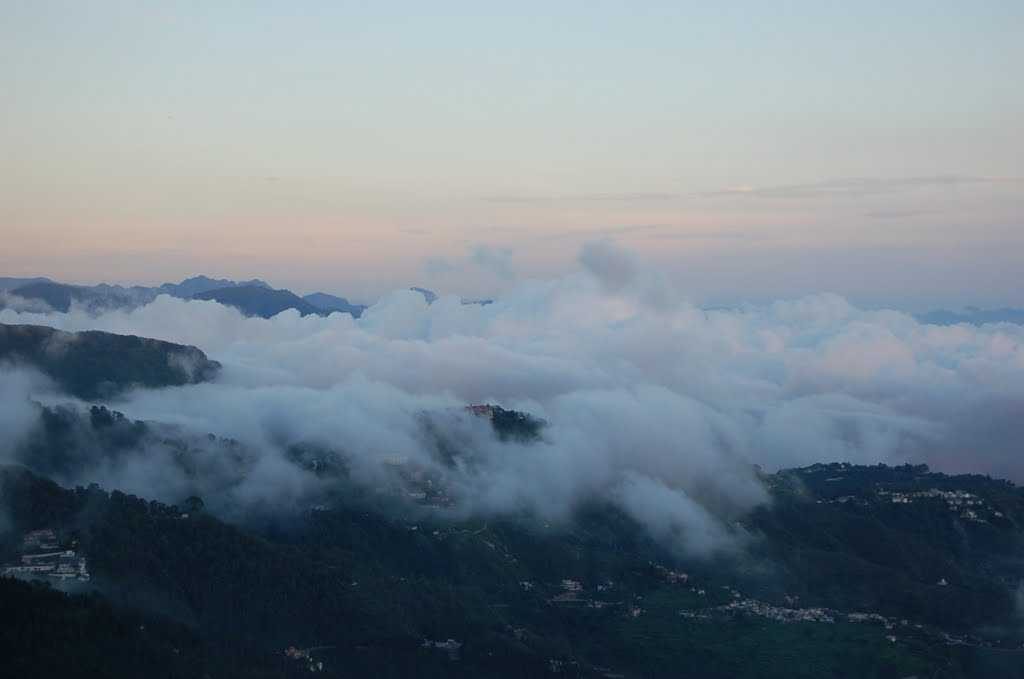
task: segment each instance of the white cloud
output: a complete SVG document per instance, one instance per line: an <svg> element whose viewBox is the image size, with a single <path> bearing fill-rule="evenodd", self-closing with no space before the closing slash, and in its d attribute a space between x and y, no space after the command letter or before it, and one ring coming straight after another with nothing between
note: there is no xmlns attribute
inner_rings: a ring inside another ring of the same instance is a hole
<svg viewBox="0 0 1024 679"><path fill-rule="evenodd" d="M820 295L743 310L706 312L692 306L638 260L605 242L583 250L584 271L558 280L524 282L490 306L467 305L447 296L428 306L419 294L401 290L383 298L358 321L343 313L324 318L285 312L271 319L249 318L215 303L162 297L137 310L91 316L76 308L66 315L2 310L0 320L136 334L196 345L225 366L218 383L132 393L114 406L133 417L177 423L191 430L236 437L259 451L274 453L300 440L342 450L354 460L353 474L369 483L379 481L381 461L399 455L443 473L469 511L490 512L528 509L552 517L567 517L580 503L596 496L616 503L660 536L677 541L689 553L722 548L730 539L730 517L767 499L750 464L773 468L837 459L861 463L923 461L951 471L980 471L1022 479L1024 467L1017 454L1024 434L1024 328L1006 325L937 327L923 325L901 312L858 310L836 295ZM499 443L481 423L460 413L462 404L492 402L533 412L550 423L541 444ZM440 467L423 442L422 412L459 414L437 420L475 456L455 468ZM261 462L245 491L255 498L302 494L303 480L284 471L277 454ZM4 410L17 400L6 390Z"/></svg>

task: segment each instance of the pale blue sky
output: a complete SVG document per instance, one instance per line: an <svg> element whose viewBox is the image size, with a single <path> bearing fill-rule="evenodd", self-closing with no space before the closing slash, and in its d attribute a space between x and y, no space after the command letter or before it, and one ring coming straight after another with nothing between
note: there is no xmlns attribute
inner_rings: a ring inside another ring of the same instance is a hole
<svg viewBox="0 0 1024 679"><path fill-rule="evenodd" d="M518 276L547 275L570 268L581 241L613 237L673 274L698 300L726 300L832 290L864 302L1024 304L1019 291L1024 251L1024 88L1024 2L738 3L726 10L695 3L355 3L333 2L0 2L0 156L1 273L49 275L80 280L162 280L197 273L266 277L282 285L371 297L391 287L417 282L471 294L494 294Z"/></svg>

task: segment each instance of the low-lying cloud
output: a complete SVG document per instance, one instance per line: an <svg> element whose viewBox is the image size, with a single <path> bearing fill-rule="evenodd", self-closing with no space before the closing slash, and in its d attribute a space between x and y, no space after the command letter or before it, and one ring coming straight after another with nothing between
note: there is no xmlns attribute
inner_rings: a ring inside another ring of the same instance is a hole
<svg viewBox="0 0 1024 679"><path fill-rule="evenodd" d="M167 423L198 435L207 432L236 439L256 456L232 493L238 502L296 502L320 483L284 460L282 451L298 444L344 452L353 478L369 487L387 482L388 462L401 459L439 477L456 497L458 512L491 513L530 511L552 518L568 518L580 504L595 499L614 503L657 535L690 553L708 553L736 544L732 518L768 499L752 465L773 469L825 461L868 463L926 462L941 470L982 472L1018 480L1024 478L1019 442L1024 439L1024 327L1005 325L931 327L899 312L861 310L830 293L739 310L701 311L630 255L604 242L584 249L581 272L556 280L524 282L489 306L469 305L447 296L430 305L415 291L395 291L355 319L345 314L302 317L290 310L271 319L249 318L216 303L161 297L141 308L92 316L76 308L66 315L0 310L0 322L45 324L68 330L99 329L196 345L225 366L216 383L128 393L111 406L134 418ZM540 442L498 441L486 422L463 411L465 404L486 402L527 411L548 422ZM134 492L185 492L168 471L150 467L142 457L121 469L106 468L104 479ZM3 418L20 422L28 378L13 383L5 377ZM433 431L466 451L454 463L442 464L423 430L426 412Z"/></svg>

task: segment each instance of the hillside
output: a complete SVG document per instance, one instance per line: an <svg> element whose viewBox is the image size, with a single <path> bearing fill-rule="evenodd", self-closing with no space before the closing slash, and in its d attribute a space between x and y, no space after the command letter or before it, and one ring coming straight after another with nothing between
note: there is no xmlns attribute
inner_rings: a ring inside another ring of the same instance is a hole
<svg viewBox="0 0 1024 679"><path fill-rule="evenodd" d="M172 677L203 676L203 672L213 672L215 676L227 676L229 670L248 666L248 658L230 657L222 651L216 654L192 629L178 622L146 613L117 609L104 599L93 594L68 595L45 584L0 577L0 601L3 605L4 618L0 626L0 657L4 657L4 670L9 676L78 678L111 677Z"/></svg>
<svg viewBox="0 0 1024 679"><path fill-rule="evenodd" d="M233 287L259 287L269 289L269 285L264 281L257 279L239 282L227 279L215 279L202 275L185 279L176 284L170 283L163 284L158 288L159 292L169 294L173 296L187 299L197 294L208 292L214 290Z"/></svg>
<svg viewBox="0 0 1024 679"><path fill-rule="evenodd" d="M267 671L279 665L284 649L294 646L324 665L325 676L680 676L679 668L691 667L699 677L1020 676L1022 631L1014 625L1013 590L1021 575L1024 496L1012 484L979 477L944 476L922 468L854 467L848 465L788 471L765 477L777 502L743 521L753 535L749 559L686 560L653 541L629 519L607 506L583 507L571 524L554 527L526 516L458 521L429 513L404 511L353 490L300 514L227 525L206 512L192 499L187 510L97 488L68 490L14 467L0 472L0 495L11 529L0 556L16 557L18 539L29 530L50 529L77 545L93 573L90 585L122 615L168 616L188 624L212 653L203 661L212 665L242 655ZM932 489L968 492L986 522L965 518ZM827 492L838 468L854 479L857 502ZM925 493L907 504L892 501L894 492Z"/></svg>
<svg viewBox="0 0 1024 679"><path fill-rule="evenodd" d="M129 308L151 300L154 295L144 288L124 288L112 286L97 286L91 287L70 285L49 281L44 281L26 284L12 289L9 293L26 300L43 302L55 311L67 313L73 304L79 305L92 313L117 308Z"/></svg>
<svg viewBox="0 0 1024 679"><path fill-rule="evenodd" d="M0 324L0 360L27 364L43 372L70 394L85 399L106 398L132 386L155 387L180 385L210 380L218 373L220 364L207 358L203 352L195 347L129 335L120 335L97 331L70 333L43 326Z"/></svg>
<svg viewBox="0 0 1024 679"><path fill-rule="evenodd" d="M366 307L349 303L343 298L316 292L305 300L286 290L275 290L262 280L235 281L228 279L216 279L201 275L185 279L178 283L165 283L157 287L111 285L103 283L96 285L71 285L44 278L23 279L15 278L0 278L0 291L25 301L39 303L56 312L68 313L74 305L93 315L115 309L132 309L151 302L160 294L185 299L225 299L248 315L271 315L287 308L295 308L304 314L343 311L358 317ZM245 291L229 293L232 289ZM0 298L0 309L5 301Z"/></svg>
<svg viewBox="0 0 1024 679"><path fill-rule="evenodd" d="M0 277L0 291L7 291L28 285L42 283L48 283L52 282L50 279L43 277L23 278L19 277Z"/></svg>
<svg viewBox="0 0 1024 679"><path fill-rule="evenodd" d="M324 312L330 313L335 312L349 313L355 318L359 318L366 309L365 305L354 304L350 303L347 299L321 292L304 295L303 299Z"/></svg>
<svg viewBox="0 0 1024 679"><path fill-rule="evenodd" d="M237 286L239 287L221 288L195 294L191 298L199 300L211 300L237 309L247 316L258 316L264 318L270 318L288 309L296 309L302 316L311 315L326 315L327 313L287 290L277 290L254 286Z"/></svg>

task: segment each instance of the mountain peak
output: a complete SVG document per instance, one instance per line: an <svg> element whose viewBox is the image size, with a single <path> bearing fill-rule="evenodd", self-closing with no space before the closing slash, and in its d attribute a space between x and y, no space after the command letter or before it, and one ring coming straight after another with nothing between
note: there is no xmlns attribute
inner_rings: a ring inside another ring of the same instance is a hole
<svg viewBox="0 0 1024 679"><path fill-rule="evenodd" d="M246 281L236 281L228 279L216 279L203 275L198 275L185 279L176 284L166 283L160 286L161 291L178 297L189 298L196 294L218 289L240 287L256 287L271 289L269 284L259 279L253 279Z"/></svg>

